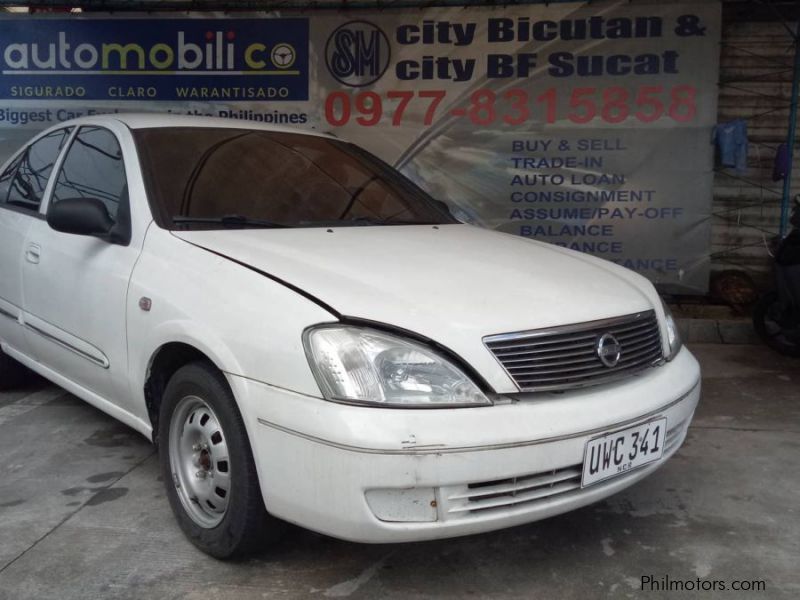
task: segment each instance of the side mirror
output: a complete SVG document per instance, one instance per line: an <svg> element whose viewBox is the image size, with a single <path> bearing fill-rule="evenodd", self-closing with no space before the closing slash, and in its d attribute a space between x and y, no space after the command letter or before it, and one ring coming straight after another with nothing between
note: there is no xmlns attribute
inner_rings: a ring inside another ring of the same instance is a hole
<svg viewBox="0 0 800 600"><path fill-rule="evenodd" d="M77 235L103 237L109 235L115 223L110 216L104 203L98 198L72 198L60 200L49 207L47 214L47 222L51 228L59 232Z"/></svg>

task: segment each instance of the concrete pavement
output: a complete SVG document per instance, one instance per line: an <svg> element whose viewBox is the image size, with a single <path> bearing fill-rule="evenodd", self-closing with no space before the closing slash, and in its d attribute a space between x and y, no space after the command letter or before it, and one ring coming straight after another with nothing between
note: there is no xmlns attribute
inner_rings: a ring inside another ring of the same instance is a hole
<svg viewBox="0 0 800 600"><path fill-rule="evenodd" d="M253 558L226 564L202 555L181 536L168 507L152 447L133 431L62 391L39 381L23 391L0 395L0 598L11 600L138 598L156 599L369 598L677 598L797 598L800 591L800 362L776 356L761 346L695 345L693 349L704 365L704 396L684 446L670 462L650 478L606 501L560 517L508 530L465 538L405 545L368 546L342 542L292 527L283 543ZM679 580L763 580L766 591L669 592L641 591L641 576Z"/></svg>

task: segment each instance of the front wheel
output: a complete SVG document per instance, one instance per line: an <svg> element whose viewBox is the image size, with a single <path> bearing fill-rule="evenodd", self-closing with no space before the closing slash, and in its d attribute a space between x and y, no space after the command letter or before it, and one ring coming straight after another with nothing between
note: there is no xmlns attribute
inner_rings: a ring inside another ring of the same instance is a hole
<svg viewBox="0 0 800 600"><path fill-rule="evenodd" d="M281 523L267 514L263 502L254 461L243 421L229 387L222 374L206 363L192 363L178 370L167 385L160 409L159 426L159 452L164 481L170 504L180 526L191 542L208 554L223 559L252 552L281 534Z"/></svg>
<svg viewBox="0 0 800 600"><path fill-rule="evenodd" d="M785 315L786 310L781 305L777 292L771 291L764 295L754 307L753 316L753 323L756 332L765 344L779 353L787 356L800 357L800 345L795 337L788 335L787 331L791 325L791 315ZM798 329L796 324L793 329Z"/></svg>

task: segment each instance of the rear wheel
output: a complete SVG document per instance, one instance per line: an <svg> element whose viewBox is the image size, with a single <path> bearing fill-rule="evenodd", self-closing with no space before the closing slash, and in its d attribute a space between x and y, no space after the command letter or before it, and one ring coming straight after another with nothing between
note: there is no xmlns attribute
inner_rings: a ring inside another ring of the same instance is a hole
<svg viewBox="0 0 800 600"><path fill-rule="evenodd" d="M0 390L8 390L18 387L25 382L30 372L26 367L10 357L0 350Z"/></svg>
<svg viewBox="0 0 800 600"><path fill-rule="evenodd" d="M254 461L243 421L227 383L219 371L204 363L193 363L178 370L167 385L160 410L159 429L160 461L170 504L183 531L198 548L217 558L227 558L252 552L278 537L282 530L282 523L266 514Z"/></svg>
<svg viewBox="0 0 800 600"><path fill-rule="evenodd" d="M781 305L777 292L771 291L764 295L754 307L753 316L754 329L765 344L774 350L786 356L800 357L800 328L792 316L786 314L786 309Z"/></svg>

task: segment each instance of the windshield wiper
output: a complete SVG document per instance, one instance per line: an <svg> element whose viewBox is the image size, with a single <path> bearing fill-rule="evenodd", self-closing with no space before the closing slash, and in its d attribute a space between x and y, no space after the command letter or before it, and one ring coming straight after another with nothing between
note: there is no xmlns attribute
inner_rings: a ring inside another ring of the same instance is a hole
<svg viewBox="0 0 800 600"><path fill-rule="evenodd" d="M336 225L375 225L380 226L403 225L435 225L440 223L428 222L387 218L386 219L366 217L356 217L348 219L341 219L328 222L331 226Z"/></svg>
<svg viewBox="0 0 800 600"><path fill-rule="evenodd" d="M232 214L234 215L224 215L220 217L202 217L180 216L173 216L172 220L174 224L216 224L228 227L259 228L288 228L292 226L272 221L256 219L240 215Z"/></svg>

